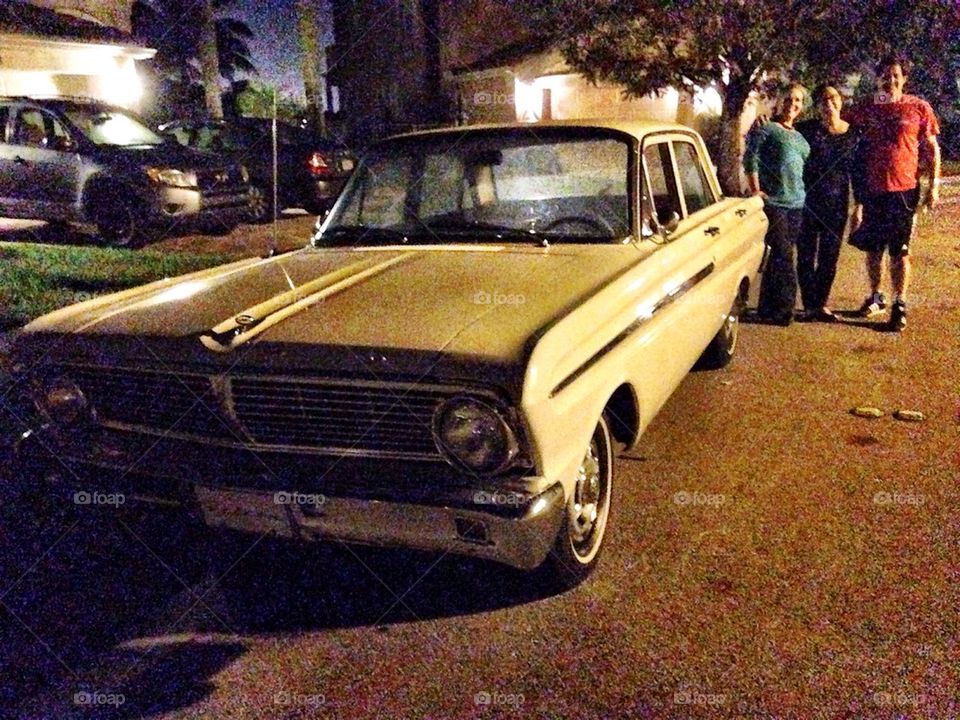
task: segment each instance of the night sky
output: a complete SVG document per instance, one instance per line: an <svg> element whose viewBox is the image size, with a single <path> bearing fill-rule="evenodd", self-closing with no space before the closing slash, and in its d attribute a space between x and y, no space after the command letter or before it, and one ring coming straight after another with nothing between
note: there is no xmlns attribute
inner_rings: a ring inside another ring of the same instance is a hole
<svg viewBox="0 0 960 720"><path fill-rule="evenodd" d="M284 93L303 98L303 93L297 37L297 21L295 0L235 0L222 14L244 20L254 32L255 38L249 42L253 61L259 72L258 79L269 84L275 84ZM333 41L326 0L315 0L319 8L320 21L328 44Z"/></svg>

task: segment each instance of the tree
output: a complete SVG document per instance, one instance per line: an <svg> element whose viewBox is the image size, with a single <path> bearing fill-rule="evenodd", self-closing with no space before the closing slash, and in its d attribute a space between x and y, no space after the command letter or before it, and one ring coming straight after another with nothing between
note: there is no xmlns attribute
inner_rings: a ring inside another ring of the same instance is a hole
<svg viewBox="0 0 960 720"><path fill-rule="evenodd" d="M321 60L324 50L319 34L315 0L297 0L298 28L301 58L301 67L308 112L308 120L312 130L320 135L326 135L324 116L325 106L325 88L321 71Z"/></svg>
<svg viewBox="0 0 960 720"><path fill-rule="evenodd" d="M741 118L751 91L760 90L773 74L790 72L805 56L805 47L818 41L826 30L831 3L826 0L793 0L785 2L755 2L742 0L601 0L587 4L572 0L533 0L537 20L548 29L570 66L592 81L607 81L621 85L628 96L639 97L671 88L715 87L723 101L717 149L720 184L727 194L741 194L740 160L742 153Z"/></svg>
<svg viewBox="0 0 960 720"><path fill-rule="evenodd" d="M715 87L723 99L717 148L720 185L728 195L741 192L740 159L742 155L741 118L751 91L762 91L778 80L797 79L811 82L866 71L884 54L898 50L908 55L918 47L924 50L914 58L913 87L944 108L956 107L960 66L960 10L954 0L872 0L843 3L826 0L787 0L779 3L748 0L597 0L588 4L575 0L532 0L534 27L544 27L571 67L593 82L604 81L622 85L627 96L640 97L669 88Z"/></svg>
<svg viewBox="0 0 960 720"><path fill-rule="evenodd" d="M193 108L198 100L212 113L216 110L212 96L214 91L219 99L221 77L233 83L240 73L256 74L256 70L251 60L247 42L254 34L245 23L231 17L213 17L215 39L202 29L208 26L204 19L207 12L222 13L233 0L204 0L199 3L194 0L135 0L130 21L135 35L158 52L148 66L149 79L157 88L157 114L167 120L171 114L182 114L185 108ZM202 71L202 48L215 46L217 54L206 53L206 77Z"/></svg>
<svg viewBox="0 0 960 720"><path fill-rule="evenodd" d="M199 24L198 53L205 93L207 111L213 119L223 120L223 109L221 97L219 60L217 48L217 35L214 23L213 10L211 0L198 0L197 5L199 12Z"/></svg>
<svg viewBox="0 0 960 720"><path fill-rule="evenodd" d="M242 81L237 84L239 92L236 98L236 106L242 115L251 117L268 118L273 117L274 95L275 89L267 85L260 83ZM277 94L276 106L278 119L291 125L299 127L304 119L308 114L307 109L302 100L281 92Z"/></svg>

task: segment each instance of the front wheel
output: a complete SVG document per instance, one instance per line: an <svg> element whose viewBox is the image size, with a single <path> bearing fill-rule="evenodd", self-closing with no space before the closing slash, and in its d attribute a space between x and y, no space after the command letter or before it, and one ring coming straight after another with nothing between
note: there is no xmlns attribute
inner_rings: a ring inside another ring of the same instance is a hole
<svg viewBox="0 0 960 720"><path fill-rule="evenodd" d="M566 501L564 519L555 542L545 562L545 568L554 582L562 588L570 588L582 582L592 573L598 563L609 520L612 503L613 481L614 447L608 419L604 414L598 421L577 471L574 487Z"/></svg>
<svg viewBox="0 0 960 720"><path fill-rule="evenodd" d="M97 228L98 234L104 243L113 247L130 248L136 247L143 242L142 223L142 218L137 205L134 201L120 197L108 199L102 196L92 207L92 219Z"/></svg>

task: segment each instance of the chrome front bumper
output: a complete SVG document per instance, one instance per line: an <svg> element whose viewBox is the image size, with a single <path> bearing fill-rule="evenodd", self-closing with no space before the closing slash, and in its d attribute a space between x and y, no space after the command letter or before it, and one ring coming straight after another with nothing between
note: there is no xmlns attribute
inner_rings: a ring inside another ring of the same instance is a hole
<svg viewBox="0 0 960 720"><path fill-rule="evenodd" d="M245 188L219 193L203 193L199 190L190 188L165 188L160 189L153 206L153 215L157 221L167 221L179 218L204 219L220 216L236 217L242 219L249 210L249 190Z"/></svg>
<svg viewBox="0 0 960 720"><path fill-rule="evenodd" d="M546 557L561 527L564 510L563 487L559 483L516 507L512 517L465 509L294 493L239 490L199 485L195 487L196 498L205 523L209 526L309 541L336 541L369 545L401 547L436 552L450 552L499 562L516 568L530 570L540 565Z"/></svg>
<svg viewBox="0 0 960 720"><path fill-rule="evenodd" d="M484 490L462 484L452 487L446 474L455 472L443 463L407 463L401 466L354 459L338 459L336 476L309 459L297 456L281 457L285 464L273 466L278 458L265 455L257 465L269 471L259 476L245 476L235 450L100 430L78 443L47 428L41 443L32 434L17 444L17 463L38 468L49 465L55 476L51 485L67 502L75 492L116 494L125 498L123 509L167 508L198 517L209 526L309 541L333 541L460 554L499 562L520 569L532 569L543 563L559 532L565 515L564 490L559 482L546 486L542 478L518 478L507 485L512 488L527 487L523 491L490 487ZM309 478L328 475L325 483L310 483ZM351 483L328 481L351 476ZM134 439L146 443L146 451L135 444Z"/></svg>

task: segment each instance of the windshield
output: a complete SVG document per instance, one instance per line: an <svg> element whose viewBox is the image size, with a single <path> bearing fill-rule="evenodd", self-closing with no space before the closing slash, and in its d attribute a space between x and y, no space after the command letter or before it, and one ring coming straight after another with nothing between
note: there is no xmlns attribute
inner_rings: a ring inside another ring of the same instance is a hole
<svg viewBox="0 0 960 720"><path fill-rule="evenodd" d="M121 146L154 146L163 144L164 139L153 131L134 116L115 109L108 109L92 107L80 107L67 110L66 115L70 120L89 140L98 145Z"/></svg>
<svg viewBox="0 0 960 720"><path fill-rule="evenodd" d="M376 147L357 168L340 201L314 241L314 245L423 243L428 242L610 242L630 234L628 191L629 145L621 136L609 133L533 128L520 130L476 131L396 139Z"/></svg>

